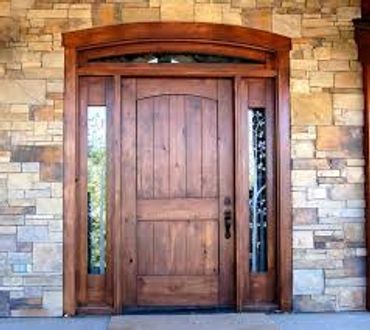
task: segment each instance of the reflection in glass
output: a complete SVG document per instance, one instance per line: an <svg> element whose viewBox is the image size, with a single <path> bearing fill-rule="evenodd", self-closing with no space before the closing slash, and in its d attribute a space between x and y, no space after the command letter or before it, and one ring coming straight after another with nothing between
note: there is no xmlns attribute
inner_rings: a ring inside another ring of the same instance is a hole
<svg viewBox="0 0 370 330"><path fill-rule="evenodd" d="M267 149L266 140L266 119L264 109L250 109L248 119L249 143L249 217L250 221L249 225L250 231L250 268L252 272L263 272L267 270L267 181L266 154Z"/></svg>
<svg viewBox="0 0 370 330"><path fill-rule="evenodd" d="M87 172L87 179L88 235L88 274L104 274L106 265L105 257L106 235L106 189L107 149L107 143L106 139L107 129L106 107L94 107L90 106L87 110L87 143L88 147Z"/></svg>

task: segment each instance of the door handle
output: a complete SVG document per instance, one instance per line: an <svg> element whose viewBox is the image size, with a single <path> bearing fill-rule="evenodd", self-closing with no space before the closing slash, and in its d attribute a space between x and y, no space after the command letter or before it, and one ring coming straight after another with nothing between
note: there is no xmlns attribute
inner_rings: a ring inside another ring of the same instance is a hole
<svg viewBox="0 0 370 330"><path fill-rule="evenodd" d="M231 238L231 234L232 218L232 211L230 210L225 210L224 213L225 232L225 237L226 239L230 239Z"/></svg>
<svg viewBox="0 0 370 330"><path fill-rule="evenodd" d="M231 207L232 207L231 198L229 197L225 197L224 202L224 204L226 208L224 211L224 216L225 234L225 238L230 240L231 236L232 216L232 212Z"/></svg>

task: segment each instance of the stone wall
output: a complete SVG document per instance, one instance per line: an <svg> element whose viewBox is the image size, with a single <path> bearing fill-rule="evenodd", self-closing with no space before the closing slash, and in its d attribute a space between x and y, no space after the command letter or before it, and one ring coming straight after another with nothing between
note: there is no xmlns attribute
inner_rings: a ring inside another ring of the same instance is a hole
<svg viewBox="0 0 370 330"><path fill-rule="evenodd" d="M362 81L353 34L352 19L360 15L359 0L105 0L0 0L0 300L0 315L62 315L62 159L63 63L63 49L61 45L61 32L102 25L140 21L191 21L236 24L279 33L293 38L291 57L292 145L292 185L294 213L294 309L302 311L355 310L364 308L365 281L364 277L365 255L364 241L363 158L362 152L363 98L361 91Z"/></svg>

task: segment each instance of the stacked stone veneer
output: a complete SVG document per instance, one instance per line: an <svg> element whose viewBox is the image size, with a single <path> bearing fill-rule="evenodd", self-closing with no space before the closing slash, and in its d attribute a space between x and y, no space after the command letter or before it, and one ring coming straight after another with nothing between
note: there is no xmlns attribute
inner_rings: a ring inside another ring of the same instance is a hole
<svg viewBox="0 0 370 330"><path fill-rule="evenodd" d="M365 278L364 216L362 134L363 116L363 103L361 75L353 33L352 19L360 16L359 0L149 0L77 0L0 0L0 315L62 315L62 141L63 83L63 49L61 45L61 32L102 25L140 21L199 21L242 25L278 33L294 38L291 55L292 147L292 187L294 214L294 309L304 311L351 310L364 309Z"/></svg>

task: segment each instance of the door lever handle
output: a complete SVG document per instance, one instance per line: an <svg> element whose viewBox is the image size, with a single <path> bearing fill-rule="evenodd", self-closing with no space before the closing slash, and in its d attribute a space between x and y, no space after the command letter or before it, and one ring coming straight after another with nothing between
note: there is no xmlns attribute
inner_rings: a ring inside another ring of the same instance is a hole
<svg viewBox="0 0 370 330"><path fill-rule="evenodd" d="M231 234L232 218L232 211L229 209L228 209L224 211L224 215L225 233L225 237L226 239L230 239L231 238Z"/></svg>

